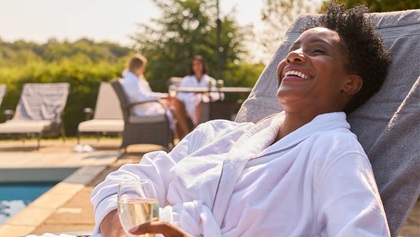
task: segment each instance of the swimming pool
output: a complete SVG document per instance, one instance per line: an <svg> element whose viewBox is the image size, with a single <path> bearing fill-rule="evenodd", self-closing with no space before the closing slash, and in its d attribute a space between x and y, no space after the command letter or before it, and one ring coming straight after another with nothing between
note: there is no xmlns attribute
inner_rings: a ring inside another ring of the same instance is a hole
<svg viewBox="0 0 420 237"><path fill-rule="evenodd" d="M4 223L9 218L25 208L30 203L47 191L54 186L58 182L44 182L40 183L6 183L0 184L0 224Z"/></svg>
<svg viewBox="0 0 420 237"><path fill-rule="evenodd" d="M75 171L75 168L33 168L29 169L0 169L0 225L23 209L40 196L46 192L59 182L64 179Z"/></svg>

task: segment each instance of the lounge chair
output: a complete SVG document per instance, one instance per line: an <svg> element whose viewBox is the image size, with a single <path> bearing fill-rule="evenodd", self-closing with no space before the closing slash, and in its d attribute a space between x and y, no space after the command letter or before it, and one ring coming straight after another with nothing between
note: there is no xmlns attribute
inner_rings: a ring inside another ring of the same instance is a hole
<svg viewBox="0 0 420 237"><path fill-rule="evenodd" d="M124 123L122 111L119 102L119 100L115 92L110 83L102 82L100 85L93 118L94 119L82 122L78 126L78 145L80 142L80 135L86 133L92 133L97 134L99 140L99 135L114 134L119 134L123 132L124 127Z"/></svg>
<svg viewBox="0 0 420 237"><path fill-rule="evenodd" d="M172 148L174 136L172 131L170 128L169 118L164 114L156 116L147 116L141 117L132 115L131 113L132 107L139 104L152 103L160 103L156 100L152 101L146 101L134 103L130 103L126 95L119 79L115 79L110 82L118 97L124 120L123 139L120 148L126 151L126 149L129 145L140 144L155 144L163 146L168 150Z"/></svg>
<svg viewBox="0 0 420 237"><path fill-rule="evenodd" d="M69 91L70 85L69 83L46 83L42 84L34 83L28 83L24 85L22 93L14 115L12 119L0 124L0 134L14 135L16 134L25 136L30 135L36 135L38 143L37 144L37 149L40 149L40 140L45 135L54 135L61 134L64 141L65 137L62 115L66 102Z"/></svg>
<svg viewBox="0 0 420 237"><path fill-rule="evenodd" d="M3 98L4 98L6 91L7 86L4 84L0 84L0 106L1 106ZM13 115L14 111L12 110L5 110L3 113L5 117L5 119L6 121L11 119Z"/></svg>
<svg viewBox="0 0 420 237"><path fill-rule="evenodd" d="M0 106L2 103L2 101L6 92L6 85L4 84L0 84Z"/></svg>
<svg viewBox="0 0 420 237"><path fill-rule="evenodd" d="M357 110L350 114L348 120L370 159L385 209L392 237L397 235L419 197L420 189L420 121L420 48L418 44L420 40L420 10L411 10L406 11L370 14L372 20L378 27L377 32L383 36L385 44L390 48L392 57L389 73L381 90L365 104ZM260 77L249 97L241 107L236 120L240 122L249 121L255 122L268 115L282 110L275 98L276 90L276 69L279 62L284 58L295 39L300 35L299 31L304 24L318 15L302 15L296 19L286 35L285 39Z"/></svg>

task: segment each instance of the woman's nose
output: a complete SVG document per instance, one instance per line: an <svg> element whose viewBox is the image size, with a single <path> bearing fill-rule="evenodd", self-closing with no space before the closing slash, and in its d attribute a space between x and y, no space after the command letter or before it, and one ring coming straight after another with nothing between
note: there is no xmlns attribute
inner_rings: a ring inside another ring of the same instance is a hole
<svg viewBox="0 0 420 237"><path fill-rule="evenodd" d="M290 51L286 58L286 62L288 63L297 62L304 62L306 60L304 55L301 49L295 49L297 50Z"/></svg>

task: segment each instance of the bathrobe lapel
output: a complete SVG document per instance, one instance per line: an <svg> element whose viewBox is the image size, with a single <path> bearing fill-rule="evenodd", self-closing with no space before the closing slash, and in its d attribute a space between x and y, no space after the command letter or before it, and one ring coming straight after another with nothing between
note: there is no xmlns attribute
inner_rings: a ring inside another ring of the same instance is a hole
<svg viewBox="0 0 420 237"><path fill-rule="evenodd" d="M212 209L215 218L219 225L222 223L228 203L233 191L236 181L240 176L246 164L251 158L255 158L262 150L272 144L276 136L282 122L284 118L282 114L277 114L265 119L254 126L239 139L226 155L223 165L222 172Z"/></svg>

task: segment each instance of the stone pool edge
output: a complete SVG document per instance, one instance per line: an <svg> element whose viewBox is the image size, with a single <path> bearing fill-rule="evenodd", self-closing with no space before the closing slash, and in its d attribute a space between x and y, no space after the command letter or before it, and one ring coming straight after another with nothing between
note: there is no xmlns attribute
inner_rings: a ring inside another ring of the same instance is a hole
<svg viewBox="0 0 420 237"><path fill-rule="evenodd" d="M8 220L0 226L0 236L24 236L30 234L58 209L72 198L87 185L91 182L102 172L109 166L107 165L100 165L98 166L86 166L78 169L68 177L60 182L38 198L21 211Z"/></svg>

